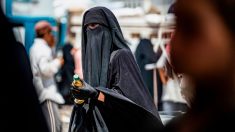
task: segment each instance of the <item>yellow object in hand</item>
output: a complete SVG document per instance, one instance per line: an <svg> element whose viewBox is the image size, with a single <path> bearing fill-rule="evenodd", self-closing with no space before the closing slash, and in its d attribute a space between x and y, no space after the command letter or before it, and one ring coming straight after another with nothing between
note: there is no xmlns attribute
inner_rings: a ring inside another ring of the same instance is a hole
<svg viewBox="0 0 235 132"><path fill-rule="evenodd" d="M73 81L72 85L77 88L82 88L83 87L83 83L77 74L76 73L73 77L74 81ZM74 102L77 104L82 104L86 101L84 100L74 99Z"/></svg>

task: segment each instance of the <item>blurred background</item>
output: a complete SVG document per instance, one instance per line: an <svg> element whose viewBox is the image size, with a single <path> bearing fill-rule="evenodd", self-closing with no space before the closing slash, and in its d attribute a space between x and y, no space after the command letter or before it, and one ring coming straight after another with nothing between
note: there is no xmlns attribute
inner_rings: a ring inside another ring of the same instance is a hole
<svg viewBox="0 0 235 132"><path fill-rule="evenodd" d="M130 39L133 34L140 34L144 37L147 37L151 34L157 34L159 28L169 28L173 25L172 16L167 14L170 6L175 0L101 0L103 1L97 0L8 0L10 1L4 0L2 2L4 6L5 12L8 16L14 17L20 19L15 19L13 17L14 21L22 21L18 23L29 23L31 17L31 22L34 18L32 17L46 17L52 21L51 18L56 22L56 26L64 29L60 29L60 34L58 43L63 45L66 40L66 35L73 33L77 43L79 43L82 18L82 13L87 9L94 6L104 6L112 10L118 19L126 39ZM27 27L23 26L17 26L19 39L28 47L32 46L29 44L28 46L25 37L25 31ZM24 20L24 17L28 17L29 19ZM145 32L139 32L143 30Z"/></svg>
<svg viewBox="0 0 235 132"><path fill-rule="evenodd" d="M165 123L173 117L186 111L183 107L178 108L175 104L179 103L185 105L186 101L182 100L179 93L179 89L180 85L178 79L180 78L174 76L168 77L167 71L173 71L168 67L166 65L169 60L169 55L167 50L167 46L170 42L175 26L175 17L173 13L173 6L174 0L2 0L2 5L6 15L14 25L14 32L17 39L20 42L24 45L28 54L35 38L35 31L33 30L35 25L38 21L45 20L55 27L54 35L56 39L57 46L56 47L58 54L62 52L61 49L68 43L72 45L75 49L79 49L81 44L81 30L82 16L85 10L95 6L104 6L110 9L114 13L118 20L124 35L124 37L129 44L130 48L135 56L138 64L139 64L142 74L155 103L159 110L163 122ZM63 124L63 131L67 131L67 129L71 112L72 104L68 98L67 104L60 106L61 117ZM58 73L55 77L58 84L58 87L62 95L66 98L68 94L67 90L60 88L60 83L63 77ZM163 101L174 103L173 105L164 105ZM177 90L163 90L166 89L170 89L166 87L172 87ZM151 45L149 50L147 45L149 41ZM147 53L154 52L154 55L150 56ZM141 43L143 43L144 47L139 47ZM172 108L174 105L177 109ZM141 56L147 56L145 58ZM171 81L176 79L177 81Z"/></svg>

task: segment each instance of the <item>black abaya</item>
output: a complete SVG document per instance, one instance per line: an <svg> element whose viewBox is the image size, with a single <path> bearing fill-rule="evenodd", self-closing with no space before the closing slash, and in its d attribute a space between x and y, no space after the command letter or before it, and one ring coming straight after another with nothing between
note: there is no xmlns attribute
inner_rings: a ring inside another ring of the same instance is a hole
<svg viewBox="0 0 235 132"><path fill-rule="evenodd" d="M138 67L130 50L127 46L118 23L112 12L106 8L102 7L96 7L87 11L84 15L83 28L82 55L83 61L84 79L86 82L105 95L105 103L94 100L90 100L89 103L82 106L75 106L71 117L70 127L70 131L99 131L97 132L104 131L145 131L157 131L162 129L162 124L159 117L156 106L154 104L149 92L144 84ZM88 29L86 25L91 23L96 23L101 24L95 29Z"/></svg>

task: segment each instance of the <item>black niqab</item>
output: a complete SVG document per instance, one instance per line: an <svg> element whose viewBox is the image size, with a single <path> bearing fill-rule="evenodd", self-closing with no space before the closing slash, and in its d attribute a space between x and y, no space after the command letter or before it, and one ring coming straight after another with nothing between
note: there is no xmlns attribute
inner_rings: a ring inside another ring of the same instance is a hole
<svg viewBox="0 0 235 132"><path fill-rule="evenodd" d="M84 76L84 80L92 86L95 87L99 86L106 87L107 85L107 77L108 67L110 59L110 55L113 51L118 49L125 48L129 49L126 43L122 34L121 29L116 18L111 11L106 8L100 7L95 7L85 12L84 16L82 34L82 57ZM101 25L95 29L92 29L86 28L88 24L92 24L90 23L96 23Z"/></svg>

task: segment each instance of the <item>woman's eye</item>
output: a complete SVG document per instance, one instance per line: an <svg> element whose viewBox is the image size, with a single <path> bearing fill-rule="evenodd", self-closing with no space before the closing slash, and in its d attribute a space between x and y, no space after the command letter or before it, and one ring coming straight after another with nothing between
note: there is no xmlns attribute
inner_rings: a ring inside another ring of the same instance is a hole
<svg viewBox="0 0 235 132"><path fill-rule="evenodd" d="M98 24L88 24L87 28L88 27L90 29L94 29L98 27L100 25Z"/></svg>

